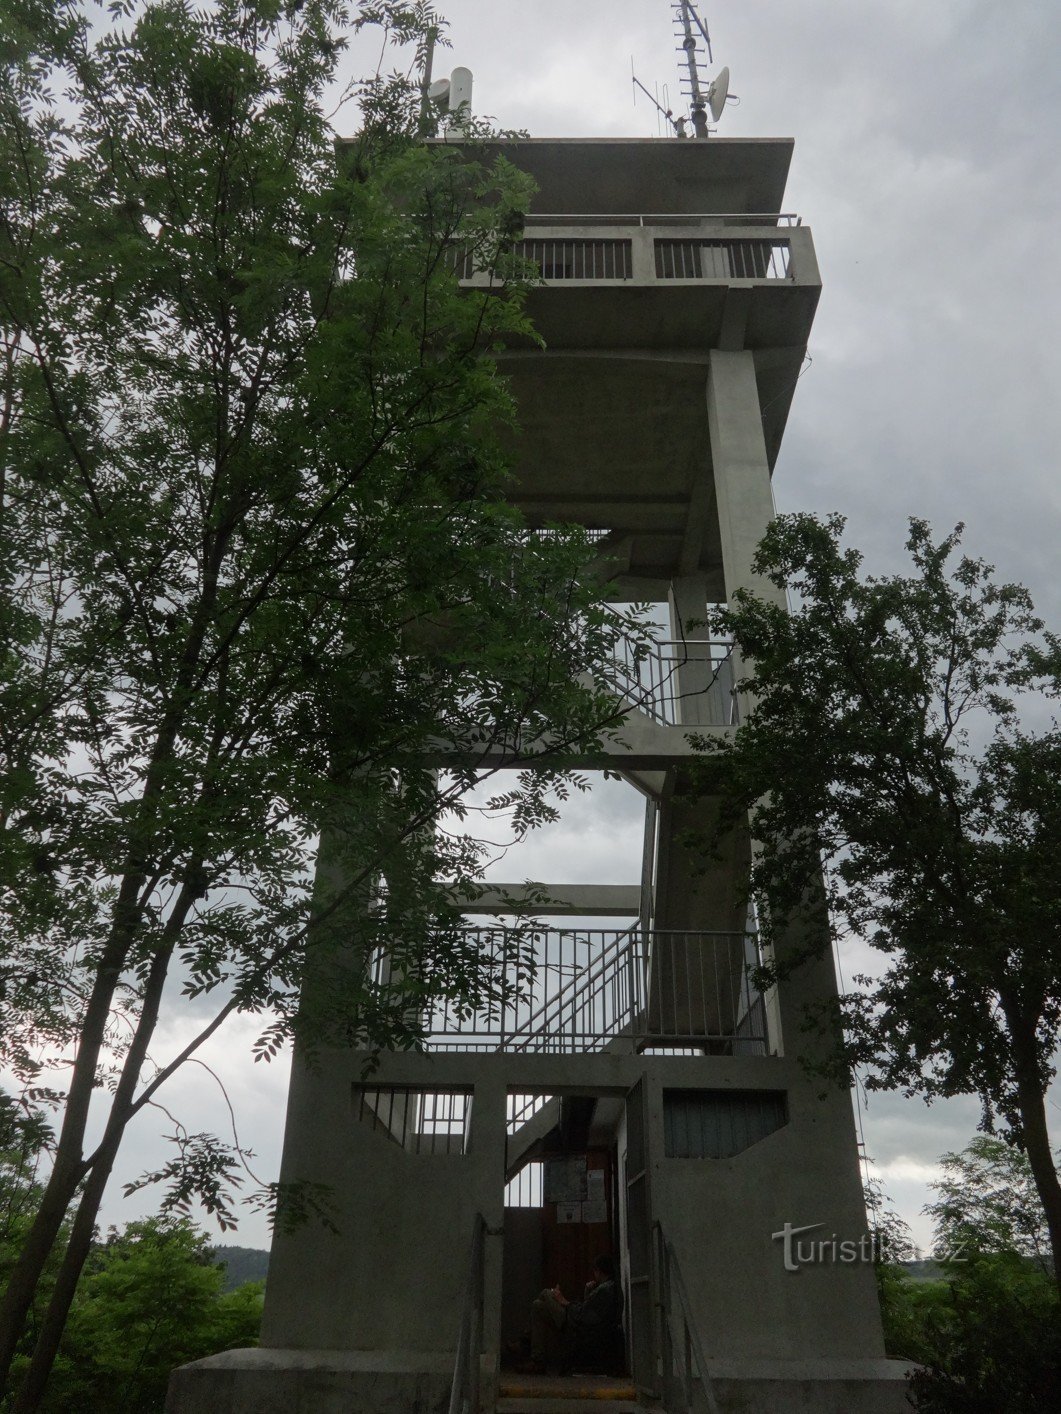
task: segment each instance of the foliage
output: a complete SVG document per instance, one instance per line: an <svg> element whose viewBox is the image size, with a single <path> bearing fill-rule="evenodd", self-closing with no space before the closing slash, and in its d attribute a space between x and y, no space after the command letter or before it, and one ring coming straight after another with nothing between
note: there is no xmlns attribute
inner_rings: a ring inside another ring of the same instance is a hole
<svg viewBox="0 0 1061 1414"><path fill-rule="evenodd" d="M213 1262L207 1238L186 1222L153 1220L128 1224L122 1233L112 1228L106 1241L93 1250L81 1279L43 1409L57 1412L79 1409L104 1414L162 1414L170 1371L177 1365L228 1349L256 1344L261 1315L261 1285L250 1283L226 1294L223 1273Z"/></svg>
<svg viewBox="0 0 1061 1414"><path fill-rule="evenodd" d="M917 1363L911 1387L919 1409L931 1414L1019 1414L1056 1409L1061 1383L1061 1310L1049 1269L1035 1250L1042 1231L1040 1204L1027 1164L1020 1152L996 1139L978 1135L961 1153L942 1156L943 1176L932 1185L938 1198L924 1210L933 1218L941 1279L913 1281L905 1264L890 1262L877 1266L887 1355Z"/></svg>
<svg viewBox="0 0 1061 1414"><path fill-rule="evenodd" d="M41 1191L38 1176L41 1154L51 1137L50 1131L39 1111L20 1106L5 1092L0 1091L0 1277L5 1277L32 1216Z"/></svg>
<svg viewBox="0 0 1061 1414"><path fill-rule="evenodd" d="M61 1414L68 1410L161 1413L169 1372L175 1364L226 1349L255 1343L260 1322L262 1283L246 1281L234 1291L207 1238L186 1221L162 1218L128 1225L122 1233L112 1228L104 1242L94 1243L79 1283L57 1365L43 1408ZM0 1228L0 1272L9 1272L42 1191L36 1177L37 1167L50 1137L39 1116L21 1111L8 1096L0 1093L0 1196L5 1220ZM59 1254L44 1275L38 1306L42 1311L50 1295ZM16 1370L27 1366L35 1334L31 1328L16 1360Z"/></svg>
<svg viewBox="0 0 1061 1414"><path fill-rule="evenodd" d="M868 1087L897 1087L929 1097L976 1093L1028 1155L1056 1257L1061 1256L1061 1194L1049 1144L1044 1106L1061 1019L1061 733L1054 723L1036 734L1021 725L1017 704L1025 693L1045 703L1061 690L1061 644L1043 631L1024 588L994 582L990 565L958 554L959 530L936 544L924 522L910 522L910 574L866 578L858 552L841 547L842 519L778 517L759 548L755 567L765 593L738 592L716 626L733 634L749 672L742 689L756 705L731 742L717 743L704 768L709 786L727 791L730 821L749 816L757 846L749 879L777 976L830 946L830 934L859 936L878 950L882 970L841 1003L847 1039L832 1055L837 1075L853 1063L869 1068ZM839 1034L827 1003L817 1019ZM796 599L789 615L784 591Z"/></svg>
<svg viewBox="0 0 1061 1414"><path fill-rule="evenodd" d="M973 1253L968 1261L950 1266L947 1282L910 1283L896 1296L891 1313L893 1338L888 1347L889 1355L918 1361L922 1368L912 1376L911 1389L917 1408L925 1414L1053 1414L1061 1387L1061 1314L1055 1284L1038 1268L1014 1253L988 1255Z"/></svg>
<svg viewBox="0 0 1061 1414"><path fill-rule="evenodd" d="M978 1135L959 1153L946 1153L940 1158L944 1177L933 1185L938 1196L924 1211L934 1220L938 1247L951 1253L969 1250L982 1254L1014 1253L1032 1259L1046 1273L1049 1267L1049 1238L1028 1158L1011 1144L989 1135Z"/></svg>
<svg viewBox="0 0 1061 1414"><path fill-rule="evenodd" d="M364 112L359 137L336 150L324 107L352 25L380 24L418 43L442 25L429 3L349 6L329 0L225 0L198 10L178 0L119 0L99 25L74 0L1 0L0 107L8 137L0 151L0 630L0 984L7 1002L0 1061L32 1093L52 1082L60 1115L51 1171L0 1308L0 1373L13 1353L72 1204L75 1215L33 1365L14 1407L36 1408L124 1129L179 1065L236 1010L265 1013L259 1055L268 1060L299 1025L305 1045L416 1046L429 1000L474 1006L497 994L496 960L480 958L451 901L480 877L485 847L464 825L462 796L487 773L520 764L518 786L497 796L521 833L555 813L552 792L581 788L563 753L594 748L617 721L613 695L582 683L634 620L597 603L584 532L528 528L505 499L512 406L490 353L508 338L530 339L520 278L474 292L458 288L455 251L490 269L502 260L528 200L528 182L479 142L424 146L416 88L396 74L354 85ZM178 1128L171 1200L178 1211L198 1195L227 1223L239 1154ZM202 1023L185 1051L151 1060L158 1017L174 1004ZM367 959L387 945L390 972L369 986ZM443 749L453 768L441 778L427 766ZM314 978L295 1016L308 951ZM88 1142L90 1110L99 1111L102 1138ZM316 894L310 876L320 840L323 862Z"/></svg>

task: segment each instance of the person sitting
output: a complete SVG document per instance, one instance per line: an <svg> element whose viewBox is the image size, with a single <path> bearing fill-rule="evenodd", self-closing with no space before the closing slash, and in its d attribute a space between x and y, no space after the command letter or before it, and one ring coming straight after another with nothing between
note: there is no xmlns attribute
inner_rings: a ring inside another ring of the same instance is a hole
<svg viewBox="0 0 1061 1414"><path fill-rule="evenodd" d="M582 1301L569 1301L558 1286L542 1292L531 1305L531 1345L532 1369L541 1371L548 1367L566 1369L577 1363L608 1370L622 1366L625 1350L620 1322L623 1308L622 1292L616 1280L614 1259L605 1253L596 1259L592 1278L587 1283Z"/></svg>

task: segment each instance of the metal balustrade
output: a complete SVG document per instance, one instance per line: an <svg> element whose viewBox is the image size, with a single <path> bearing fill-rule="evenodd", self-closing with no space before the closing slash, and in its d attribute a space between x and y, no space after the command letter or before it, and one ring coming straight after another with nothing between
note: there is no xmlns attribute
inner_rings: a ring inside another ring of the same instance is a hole
<svg viewBox="0 0 1061 1414"><path fill-rule="evenodd" d="M513 930L497 928L468 929L478 935L478 949L487 971L496 970L489 990L497 1000L473 1012L439 1004L427 1016L427 1047L432 1050L573 1054L598 1051L622 1039L637 1049L694 1050L718 1054L764 1054L766 1049L765 1008L750 979L759 958L754 934L647 930L636 926L629 929L533 929L528 935L518 959L512 946Z"/></svg>
<svg viewBox="0 0 1061 1414"><path fill-rule="evenodd" d="M737 700L734 688L731 643L705 640L662 640L646 646L623 638L618 642L613 658L602 666L601 675L622 699L661 725L734 725L737 720Z"/></svg>
<svg viewBox="0 0 1061 1414"><path fill-rule="evenodd" d="M551 1100L552 1096L545 1093L531 1093L513 1092L508 1095L506 1132L509 1137L513 1136Z"/></svg>
<svg viewBox="0 0 1061 1414"><path fill-rule="evenodd" d="M662 1387L656 1391L672 1414L722 1414L693 1313L693 1309L673 1245L667 1238L658 1220L653 1226L659 1287L658 1306L660 1321L659 1373Z"/></svg>
<svg viewBox="0 0 1061 1414"><path fill-rule="evenodd" d="M725 239L695 237L654 240L655 272L658 279L765 280L788 280L790 273L790 250L788 242L753 239Z"/></svg>
<svg viewBox="0 0 1061 1414"><path fill-rule="evenodd" d="M538 214L526 216L523 237L505 248L508 255L538 270L543 283L609 281L613 282L664 283L675 279L726 282L734 280L789 281L796 279L791 247L805 239L798 216L788 213ZM451 257L459 279L465 283L488 284L504 278L488 267L488 261L456 243ZM738 229L745 232L792 231L791 237L737 234ZM682 232L671 237L653 234L668 229Z"/></svg>
<svg viewBox="0 0 1061 1414"><path fill-rule="evenodd" d="M557 228L567 226L581 228L592 226L687 227L693 226L716 227L763 227L788 228L801 226L802 218L794 213L668 213L529 213L525 218L525 227L542 226Z"/></svg>
<svg viewBox="0 0 1061 1414"><path fill-rule="evenodd" d="M481 1405L480 1394L481 1366L485 1320L485 1246L487 1233L485 1221L481 1213L477 1213L474 1222L462 1303L455 1362L447 1414L480 1414Z"/></svg>
<svg viewBox="0 0 1061 1414"><path fill-rule="evenodd" d="M513 254L537 267L543 280L629 280L632 275L632 244L630 240L600 240L543 238L539 239L526 239L516 244Z"/></svg>
<svg viewBox="0 0 1061 1414"><path fill-rule="evenodd" d="M465 1153L467 1148L472 1092L469 1088L426 1091L413 1086L355 1086L354 1110L357 1120L383 1134L400 1148L413 1153Z"/></svg>

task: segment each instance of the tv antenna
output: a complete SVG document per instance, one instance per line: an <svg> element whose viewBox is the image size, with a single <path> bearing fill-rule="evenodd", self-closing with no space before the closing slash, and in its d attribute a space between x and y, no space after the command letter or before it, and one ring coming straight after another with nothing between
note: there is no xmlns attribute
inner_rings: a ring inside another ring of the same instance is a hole
<svg viewBox="0 0 1061 1414"><path fill-rule="evenodd" d="M686 124L691 122L695 139L709 137L708 113L717 124L728 100L738 103L739 99L729 93L729 67L723 67L712 81L704 76L708 66L714 63L710 35L706 24L692 0L672 0L671 6L675 37L679 41L677 52L683 56L685 71L681 80L683 96L689 100L691 114L676 117L669 107L665 108L632 71L632 83L645 94L661 116L669 123L678 137L687 137Z"/></svg>

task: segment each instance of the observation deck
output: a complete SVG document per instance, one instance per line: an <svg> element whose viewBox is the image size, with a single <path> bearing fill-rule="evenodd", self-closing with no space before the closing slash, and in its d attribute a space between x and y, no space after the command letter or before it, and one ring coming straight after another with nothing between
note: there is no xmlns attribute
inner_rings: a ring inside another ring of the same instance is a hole
<svg viewBox="0 0 1061 1414"><path fill-rule="evenodd" d="M704 574L709 597L726 598L706 389L712 358L732 353L750 355L767 465L772 472L803 363L821 285L811 231L781 206L793 144L788 139L713 139L709 141L533 139L487 144L487 155L494 151L531 176L538 186L514 252L539 271L541 281L528 293L527 311L545 346L513 343L497 355L518 400L520 433L513 448L516 476L509 498L535 523L571 520L604 532L624 592L635 598L663 598L676 575ZM467 263L457 268L467 289L486 288L496 277Z"/></svg>

